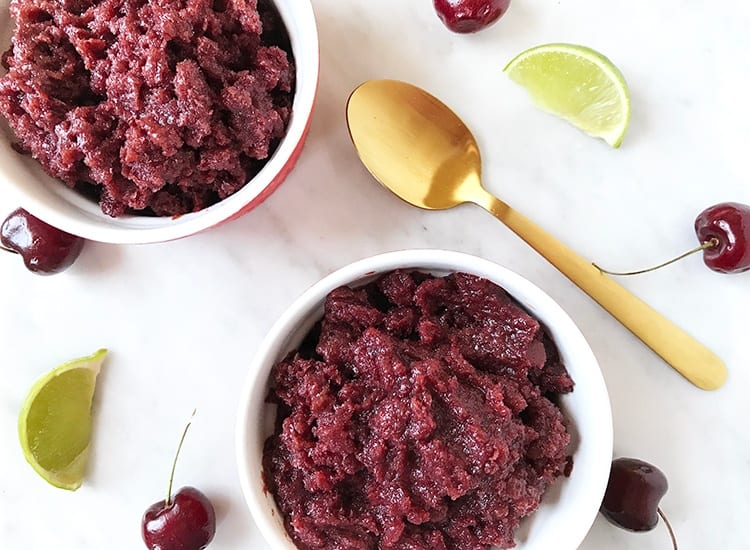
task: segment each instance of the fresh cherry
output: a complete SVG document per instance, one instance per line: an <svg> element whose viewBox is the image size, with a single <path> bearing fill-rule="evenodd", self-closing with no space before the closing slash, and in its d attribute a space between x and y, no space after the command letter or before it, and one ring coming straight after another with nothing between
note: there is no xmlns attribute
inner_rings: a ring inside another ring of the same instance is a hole
<svg viewBox="0 0 750 550"><path fill-rule="evenodd" d="M603 269L596 264L592 264L602 272L612 275L635 275L650 272L671 264L695 253L703 251L704 263L712 270L723 273L739 273L750 270L750 205L733 202L725 202L710 207L699 214L694 223L695 232L701 244L689 251L675 258L653 267L636 271L618 272Z"/></svg>
<svg viewBox="0 0 750 550"><path fill-rule="evenodd" d="M668 485L666 476L656 467L642 460L631 458L618 458L612 462L609 479L600 511L604 517L614 524L624 529L637 532L649 531L655 528L660 516L664 521L672 540L674 550L678 549L675 535L669 522L659 507L660 501L667 491Z"/></svg>
<svg viewBox="0 0 750 550"><path fill-rule="evenodd" d="M33 216L24 209L19 208L13 212L5 219L0 228L0 242L5 250L18 253L22 258L27 268L32 272L43 275L55 274L65 270L72 265L79 255L84 245L83 239L60 230Z"/></svg>
<svg viewBox="0 0 750 550"><path fill-rule="evenodd" d="M142 520L142 535L147 547L151 550L200 550L206 548L215 535L215 511L209 499L200 491L192 487L183 487L172 497L171 493L176 463L190 424L189 422L182 435L171 470L166 500L156 502L146 510Z"/></svg>
<svg viewBox="0 0 750 550"><path fill-rule="evenodd" d="M510 0L433 0L435 10L442 21L451 31L458 33L474 33L492 25L508 10Z"/></svg>
<svg viewBox="0 0 750 550"><path fill-rule="evenodd" d="M733 202L728 202L711 206L699 214L695 221L695 232L701 242L709 242L715 239L719 244L704 249L704 262L712 270L724 273L737 273L750 270L750 206Z"/></svg>
<svg viewBox="0 0 750 550"><path fill-rule="evenodd" d="M143 522L143 537L147 547L153 550L199 550L205 548L213 538L215 533L215 514L211 503L203 493L192 487L182 487L169 502L160 501L151 506L144 515Z"/></svg>

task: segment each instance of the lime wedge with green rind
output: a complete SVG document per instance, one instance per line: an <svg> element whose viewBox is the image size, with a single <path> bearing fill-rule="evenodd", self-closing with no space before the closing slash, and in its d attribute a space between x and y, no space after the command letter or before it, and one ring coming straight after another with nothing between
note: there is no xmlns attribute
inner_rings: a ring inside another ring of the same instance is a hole
<svg viewBox="0 0 750 550"><path fill-rule="evenodd" d="M538 107L564 119L588 134L603 139L615 148L620 146L629 125L631 113L630 93L624 77L618 68L606 57L593 49L580 45L556 43L533 47L516 56L504 69L505 73L529 92Z"/></svg>
<svg viewBox="0 0 750 550"><path fill-rule="evenodd" d="M53 486L68 490L76 490L82 485L88 460L92 429L91 408L98 375L108 350L100 349L92 355L68 362L47 373L34 384L24 401L19 417L19 437L25 458L39 475Z"/></svg>

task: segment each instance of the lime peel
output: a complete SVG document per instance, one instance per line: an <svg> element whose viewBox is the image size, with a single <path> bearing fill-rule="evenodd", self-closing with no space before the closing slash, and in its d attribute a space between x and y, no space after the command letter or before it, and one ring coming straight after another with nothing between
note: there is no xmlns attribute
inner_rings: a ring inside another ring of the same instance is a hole
<svg viewBox="0 0 750 550"><path fill-rule="evenodd" d="M522 52L509 62L503 70L511 79L525 88L530 94L538 107L564 119L591 136L601 138L615 148L620 146L629 125L631 114L630 92L624 77L620 71L607 57L588 47L572 44L554 43L533 47Z"/></svg>
<svg viewBox="0 0 750 550"><path fill-rule="evenodd" d="M92 355L67 362L47 373L35 382L25 398L19 417L18 429L20 441L25 458L37 473L50 484L59 488L74 491L82 485L88 461L92 428L91 410L97 377L107 354L107 349L100 349Z"/></svg>

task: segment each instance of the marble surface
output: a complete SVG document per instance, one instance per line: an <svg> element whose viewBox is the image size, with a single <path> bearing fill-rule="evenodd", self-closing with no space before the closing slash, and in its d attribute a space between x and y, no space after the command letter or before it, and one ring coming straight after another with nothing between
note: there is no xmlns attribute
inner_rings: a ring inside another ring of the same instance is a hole
<svg viewBox="0 0 750 550"><path fill-rule="evenodd" d="M294 297L325 274L353 260L384 251L413 247L447 248L477 254L513 269L543 288L564 307L584 332L599 360L612 397L616 454L641 457L660 466L669 476L670 489L662 503L685 549L746 549L743 527L750 515L750 432L745 424L748 413L747 313L750 306L750 274L730 276L711 272L697 256L656 273L621 281L625 286L707 344L727 361L731 378L722 390L706 394L687 383L532 250L482 210L468 206L445 212L422 212L402 203L376 184L362 168L349 142L342 112L348 93L364 79L384 77L404 79L427 88L455 109L474 130L483 152L486 186L587 257L618 270L650 265L696 245L692 220L706 206L728 200L750 203L747 170L750 74L750 7L739 0L724 2L665 0L642 7L622 2L516 0L506 17L494 27L474 36L451 35L438 21L429 2L314 0L321 36L322 71L319 102L307 148L289 180L258 210L223 227L174 243L145 246L89 245L76 265L65 274L48 278L32 276L9 254L0 261L0 547L9 550L140 548L139 522L146 507L163 496L176 441L193 408L199 409L177 469L176 485L196 485L215 501L219 520L213 549L266 548L243 503L235 467L233 432L238 398L249 360L266 331ZM506 62L526 47L556 41L582 43L606 53L622 70L631 86L634 118L621 150L614 150L533 107L527 96L500 73ZM112 351L98 383L92 463L86 485L73 494L47 487L24 461L16 436L17 414L26 391L40 374L68 358L85 355L104 345ZM670 547L664 528L640 536L620 531L599 518L581 549L662 550ZM15 208L14 198L0 188L2 212Z"/></svg>

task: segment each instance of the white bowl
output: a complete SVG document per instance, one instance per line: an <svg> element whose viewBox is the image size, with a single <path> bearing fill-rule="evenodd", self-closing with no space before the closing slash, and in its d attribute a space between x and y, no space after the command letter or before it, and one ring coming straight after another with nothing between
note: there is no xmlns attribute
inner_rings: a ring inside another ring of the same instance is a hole
<svg viewBox="0 0 750 550"><path fill-rule="evenodd" d="M310 0L273 0L289 33L296 69L296 87L291 119L285 136L265 166L250 182L233 195L206 209L175 218L167 217L126 216L112 218L102 213L98 204L86 198L57 180L48 176L34 159L19 154L10 147L14 135L0 115L0 186L22 206L37 217L56 227L90 240L114 243L147 243L167 241L185 237L230 220L248 211L259 204L279 186L291 170L300 154L308 132L317 92L320 60L317 27ZM0 0L0 54L8 48L14 27L8 8L11 0Z"/></svg>
<svg viewBox="0 0 750 550"><path fill-rule="evenodd" d="M570 478L561 478L549 489L538 510L523 522L517 534L518 550L575 550L583 540L595 519L607 484L613 448L613 433L611 411L607 390L597 362L584 337L567 314L544 292L527 280L503 267L475 256L440 250L408 250L371 257L351 264L327 276L296 299L273 327L255 354L240 401L236 430L237 460L242 489L251 513L264 537L274 550L292 550L296 548L286 533L281 515L272 496L266 491L262 477L262 455L264 442L274 429L275 407L266 403L270 369L281 359L298 346L312 325L322 317L324 300L328 293L342 285L363 285L379 275L397 269L417 269L437 275L464 272L486 278L502 287L547 327L576 386L573 393L561 397L561 407L568 421L573 440L571 444L574 465Z"/></svg>

